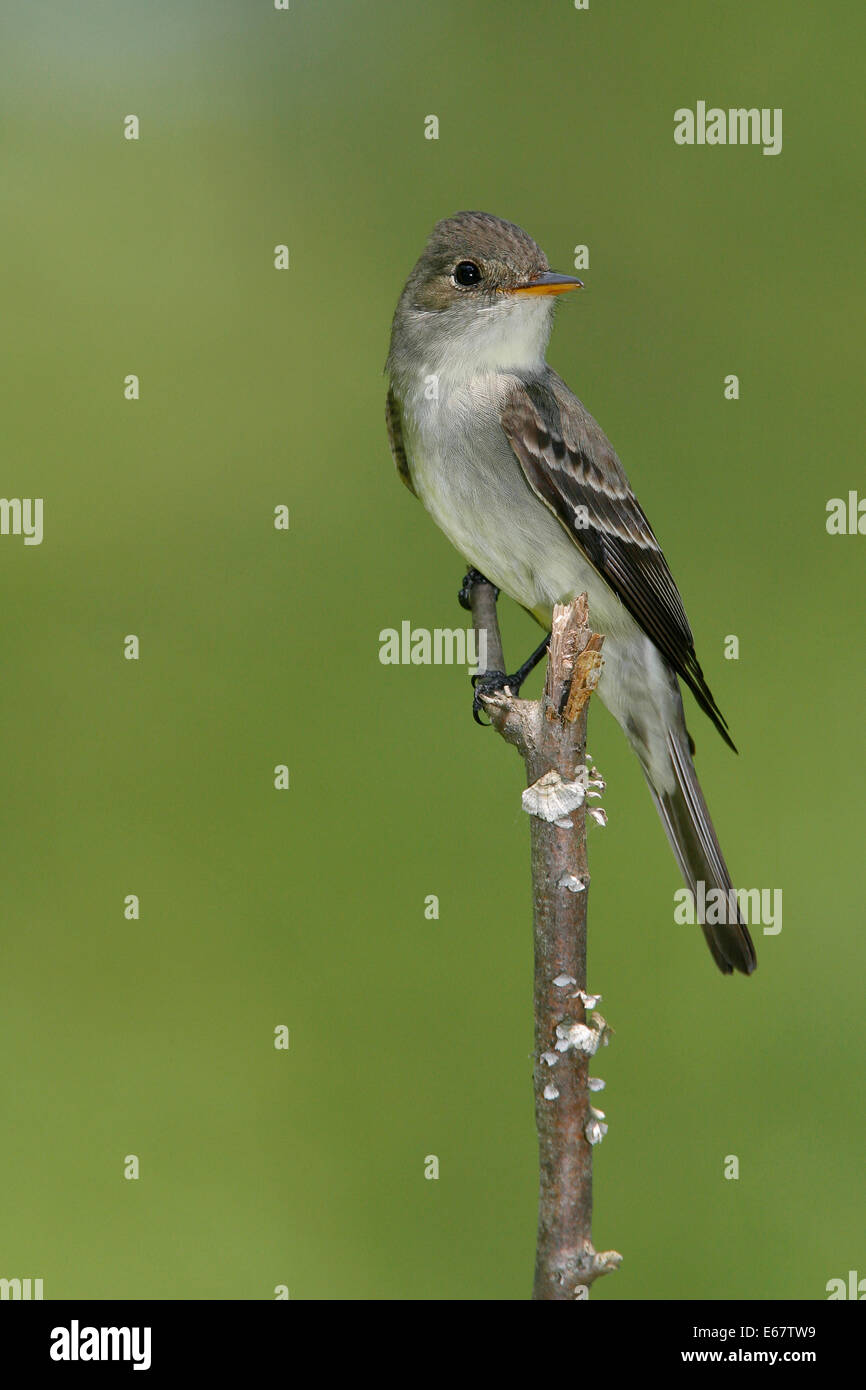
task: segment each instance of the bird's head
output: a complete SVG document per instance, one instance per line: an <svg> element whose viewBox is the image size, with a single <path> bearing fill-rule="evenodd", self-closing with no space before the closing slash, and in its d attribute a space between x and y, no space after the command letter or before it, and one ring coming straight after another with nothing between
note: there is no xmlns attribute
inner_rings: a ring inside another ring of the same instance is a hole
<svg viewBox="0 0 866 1390"><path fill-rule="evenodd" d="M437 223L404 288L395 314L390 364L398 353L406 354L435 371L439 367L458 374L481 370L535 369L542 364L552 325L552 312L556 297L582 285L577 278L551 272L542 249L518 226L483 212L462 212Z"/></svg>

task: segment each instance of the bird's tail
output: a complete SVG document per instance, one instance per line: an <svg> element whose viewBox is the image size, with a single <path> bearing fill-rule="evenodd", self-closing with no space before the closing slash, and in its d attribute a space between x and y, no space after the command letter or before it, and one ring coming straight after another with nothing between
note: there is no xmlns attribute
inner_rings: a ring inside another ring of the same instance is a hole
<svg viewBox="0 0 866 1390"><path fill-rule="evenodd" d="M723 890L723 907L716 893L711 901L718 911L708 910L700 916L721 916L723 920L709 922L701 920L702 930L714 960L723 973L730 974L734 969L750 975L757 965L753 942L742 918L730 878L695 771L686 730L683 726L667 730L667 744L673 775L673 789L658 790L646 766L644 771L671 845L685 881L691 890L699 907L706 902L710 890ZM702 883L704 887L702 893L697 886Z"/></svg>

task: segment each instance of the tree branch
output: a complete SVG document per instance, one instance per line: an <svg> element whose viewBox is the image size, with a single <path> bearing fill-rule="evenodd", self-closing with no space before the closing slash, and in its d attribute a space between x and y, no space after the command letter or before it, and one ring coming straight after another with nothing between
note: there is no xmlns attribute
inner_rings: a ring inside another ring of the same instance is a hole
<svg viewBox="0 0 866 1390"><path fill-rule="evenodd" d="M555 606L546 681L542 700L531 703L501 692L483 698L492 725L523 757L528 778L522 804L531 816L531 853L535 954L535 1021L534 1084L540 1170L539 1220L533 1299L567 1301L586 1297L592 1281L620 1265L621 1256L614 1251L596 1253L592 1241L592 1150L606 1130L603 1114L591 1105L590 1059L608 1039L608 1026L595 1009L599 997L587 994L587 907L589 880L586 847L586 800L597 797L604 784L585 764L587 706L600 674L603 637L590 629L586 594L567 605ZM478 582L470 588L470 604L477 637L485 630L489 669L505 669L492 586ZM597 807L590 810L604 824L604 813Z"/></svg>

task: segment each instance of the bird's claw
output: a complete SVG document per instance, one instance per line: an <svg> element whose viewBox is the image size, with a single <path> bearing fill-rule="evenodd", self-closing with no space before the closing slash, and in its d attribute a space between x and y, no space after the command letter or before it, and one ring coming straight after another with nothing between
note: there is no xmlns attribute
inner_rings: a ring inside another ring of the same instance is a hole
<svg viewBox="0 0 866 1390"><path fill-rule="evenodd" d="M485 727L484 723L480 717L481 712L486 712L484 697L506 692L510 694L516 694L511 685L512 679L504 671L492 670L477 674L471 677L474 692L473 697L473 717L476 723Z"/></svg>

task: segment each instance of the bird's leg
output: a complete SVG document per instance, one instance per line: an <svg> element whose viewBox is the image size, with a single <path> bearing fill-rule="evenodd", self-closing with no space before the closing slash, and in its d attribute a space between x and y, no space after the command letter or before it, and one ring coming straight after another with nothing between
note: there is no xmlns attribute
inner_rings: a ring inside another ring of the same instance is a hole
<svg viewBox="0 0 866 1390"><path fill-rule="evenodd" d="M517 695L524 681L546 655L552 634L548 632L542 641L515 673L507 678L507 683L511 689L513 694Z"/></svg>

